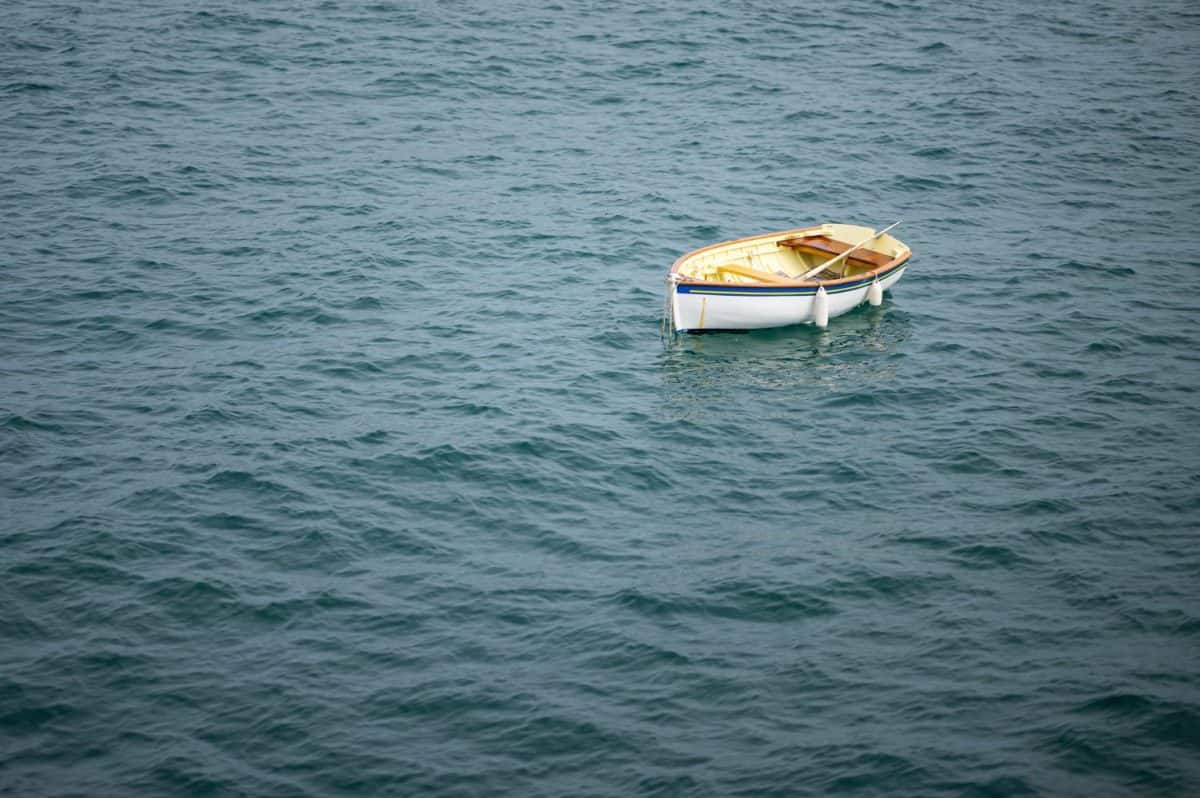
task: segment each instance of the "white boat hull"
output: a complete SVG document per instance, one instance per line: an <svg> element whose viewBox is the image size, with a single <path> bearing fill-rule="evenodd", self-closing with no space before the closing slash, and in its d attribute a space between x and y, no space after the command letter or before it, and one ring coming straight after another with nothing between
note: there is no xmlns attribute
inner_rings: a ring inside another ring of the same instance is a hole
<svg viewBox="0 0 1200 798"><path fill-rule="evenodd" d="M743 286L699 286L675 285L673 289L672 316L674 329L678 332L697 332L727 330L750 330L813 323L816 287L790 289ZM872 280L865 280L859 284L827 288L829 319L842 315L867 301ZM906 267L902 266L879 278L881 289L888 290L902 277Z"/></svg>

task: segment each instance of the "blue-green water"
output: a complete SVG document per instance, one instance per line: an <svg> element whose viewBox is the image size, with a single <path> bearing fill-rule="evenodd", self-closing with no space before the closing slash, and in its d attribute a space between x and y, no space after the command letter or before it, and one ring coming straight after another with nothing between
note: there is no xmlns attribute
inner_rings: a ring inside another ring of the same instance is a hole
<svg viewBox="0 0 1200 798"><path fill-rule="evenodd" d="M0 61L0 793L16 795L1189 795L1200 789L1200 234L1200 15L1188 1L916 4L847 1L785 10L768 3L289 3L21 3L3 10ZM679 253L720 240L828 220L880 225L896 220L916 259L886 303L810 328L659 341L662 278Z"/></svg>

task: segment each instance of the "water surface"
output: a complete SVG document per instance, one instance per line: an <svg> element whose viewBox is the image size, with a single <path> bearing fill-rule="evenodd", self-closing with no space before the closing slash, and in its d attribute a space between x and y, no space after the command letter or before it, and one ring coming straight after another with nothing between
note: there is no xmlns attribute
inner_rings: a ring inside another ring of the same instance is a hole
<svg viewBox="0 0 1200 798"><path fill-rule="evenodd" d="M1198 14L1188 2L1010 4L841 2L793 10L741 1L656 8L637 3L260 3L23 3L4 14L0 84L0 791L17 795L1186 795L1200 783L1200 471L1196 442L1200 338ZM813 327L659 341L662 278L679 253L725 239L833 220L881 226L898 219L915 261L883 304Z"/></svg>

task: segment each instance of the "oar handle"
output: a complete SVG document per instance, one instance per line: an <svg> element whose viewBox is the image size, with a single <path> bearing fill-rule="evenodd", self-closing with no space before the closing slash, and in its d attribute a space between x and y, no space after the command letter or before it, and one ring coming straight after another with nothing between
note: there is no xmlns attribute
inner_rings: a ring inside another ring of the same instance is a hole
<svg viewBox="0 0 1200 798"><path fill-rule="evenodd" d="M838 262L846 258L855 251L885 234L900 224L902 221L898 221L865 239L858 244L802 275L801 279L806 279L832 266Z"/></svg>

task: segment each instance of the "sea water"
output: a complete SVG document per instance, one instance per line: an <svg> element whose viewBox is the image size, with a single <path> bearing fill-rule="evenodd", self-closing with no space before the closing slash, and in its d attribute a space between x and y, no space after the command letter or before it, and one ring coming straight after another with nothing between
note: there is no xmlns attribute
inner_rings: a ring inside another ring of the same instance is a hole
<svg viewBox="0 0 1200 798"><path fill-rule="evenodd" d="M901 3L854 0L785 8L768 2L132 2L9 4L0 29L0 793L16 795L965 795L1189 795L1200 789L1200 235L1200 14L1191 2ZM660 340L663 277L679 253L724 240L833 220L881 227L895 220L915 259L885 302L814 327Z"/></svg>

